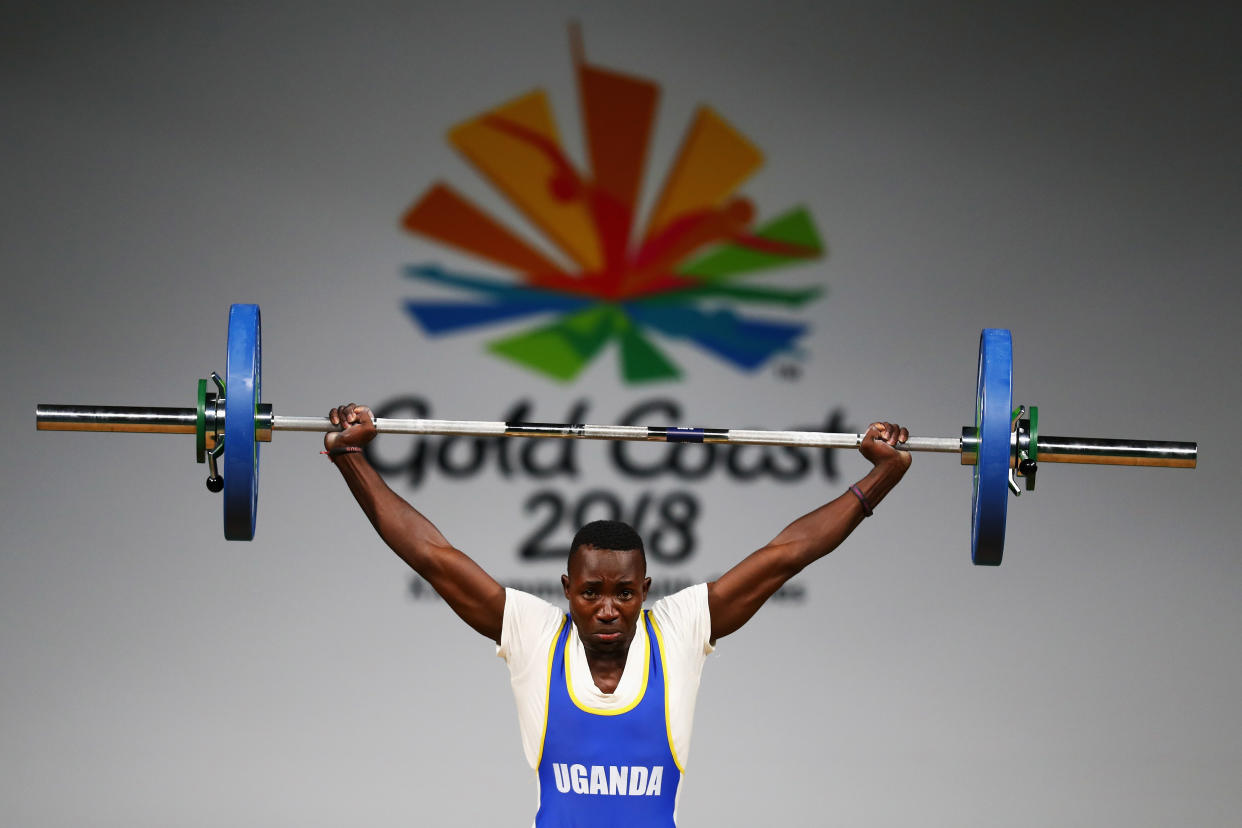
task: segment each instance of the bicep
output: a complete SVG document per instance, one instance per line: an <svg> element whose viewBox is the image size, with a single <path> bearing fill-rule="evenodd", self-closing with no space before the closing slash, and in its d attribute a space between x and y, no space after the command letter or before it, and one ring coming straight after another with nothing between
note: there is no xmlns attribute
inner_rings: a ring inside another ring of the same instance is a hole
<svg viewBox="0 0 1242 828"><path fill-rule="evenodd" d="M499 644L502 631L505 603L505 589L466 554L452 547L442 547L429 554L427 563L416 568L460 618L479 633Z"/></svg>
<svg viewBox="0 0 1242 828"><path fill-rule="evenodd" d="M773 594L790 578L800 570L795 557L784 544L770 544L748 556L715 581L708 584L708 600L711 617L712 641L730 634L744 625Z"/></svg>

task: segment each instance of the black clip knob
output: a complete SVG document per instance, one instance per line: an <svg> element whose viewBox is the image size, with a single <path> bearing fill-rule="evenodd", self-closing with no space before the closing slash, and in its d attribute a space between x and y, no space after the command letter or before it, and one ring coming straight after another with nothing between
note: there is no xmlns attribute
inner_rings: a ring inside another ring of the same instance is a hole
<svg viewBox="0 0 1242 828"><path fill-rule="evenodd" d="M1025 479L1025 486L1028 491L1032 491L1035 487L1038 465L1036 461L1024 458L1019 461L1018 470Z"/></svg>
<svg viewBox="0 0 1242 828"><path fill-rule="evenodd" d="M217 493L221 492L224 486L224 481L218 470L217 459L223 452L224 448L224 440L222 435L216 437L217 441L213 450L207 454L207 458L210 473L206 481L206 488L213 493Z"/></svg>

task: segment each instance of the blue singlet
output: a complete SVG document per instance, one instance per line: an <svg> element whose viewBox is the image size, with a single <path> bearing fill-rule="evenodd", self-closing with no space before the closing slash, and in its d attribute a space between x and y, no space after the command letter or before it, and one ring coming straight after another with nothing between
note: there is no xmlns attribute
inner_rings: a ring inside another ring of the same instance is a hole
<svg viewBox="0 0 1242 828"><path fill-rule="evenodd" d="M646 828L650 826L675 826L674 812L681 773L673 754L668 723L663 653L649 610L642 613L649 644L643 686L633 707L599 712L581 707L571 695L566 668L570 621L567 614L551 653L546 728L538 771L540 803L535 822L538 828L585 826L592 828Z"/></svg>

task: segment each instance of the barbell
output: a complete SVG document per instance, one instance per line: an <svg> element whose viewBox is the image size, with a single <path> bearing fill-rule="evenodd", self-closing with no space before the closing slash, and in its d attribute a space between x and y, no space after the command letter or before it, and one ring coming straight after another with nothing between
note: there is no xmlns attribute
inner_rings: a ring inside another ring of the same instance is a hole
<svg viewBox="0 0 1242 828"><path fill-rule="evenodd" d="M274 431L326 432L338 429L325 417L280 416L261 400L261 323L258 305L234 304L229 311L226 376L210 375L216 391L209 390L208 379L199 379L195 408L117 407L38 404L36 412L37 430L195 434L197 462L210 464L207 488L223 494L224 535L227 540L253 540L256 524L259 475L259 442L270 442ZM1040 434L1037 406L1012 408L1012 333L1003 329L983 329L979 342L974 420L956 437L910 437L900 448L917 451L959 454L961 464L973 466L971 560L978 565L999 565L1003 554L1008 495L1022 493L1018 478L1032 491L1039 462L1194 468L1197 462L1197 443L1061 437ZM417 435L556 438L832 448L854 448L861 444L864 434L734 429L379 418L374 421L378 432Z"/></svg>

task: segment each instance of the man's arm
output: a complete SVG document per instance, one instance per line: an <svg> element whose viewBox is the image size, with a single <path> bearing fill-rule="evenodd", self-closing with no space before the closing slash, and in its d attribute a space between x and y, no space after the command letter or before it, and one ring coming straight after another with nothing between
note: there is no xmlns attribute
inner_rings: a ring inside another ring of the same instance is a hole
<svg viewBox="0 0 1242 828"><path fill-rule="evenodd" d="M343 431L327 433L324 445L364 512L380 536L396 554L425 579L461 618L475 630L496 642L500 641L505 601L505 589L468 556L452 546L429 520L389 488L359 450L377 434L370 408L350 404L332 410L328 416L332 423L343 427Z"/></svg>
<svg viewBox="0 0 1242 828"><path fill-rule="evenodd" d="M717 580L708 584L708 597L711 620L711 641L729 634L742 627L780 587L809 564L833 551L865 518L863 505L854 493L848 490L839 497L791 523L769 543L740 562ZM908 431L895 425L881 422L870 426L860 446L860 452L873 463L873 468L857 485L868 505L873 508L903 476L911 461L909 453L891 448L896 443L908 439Z"/></svg>

